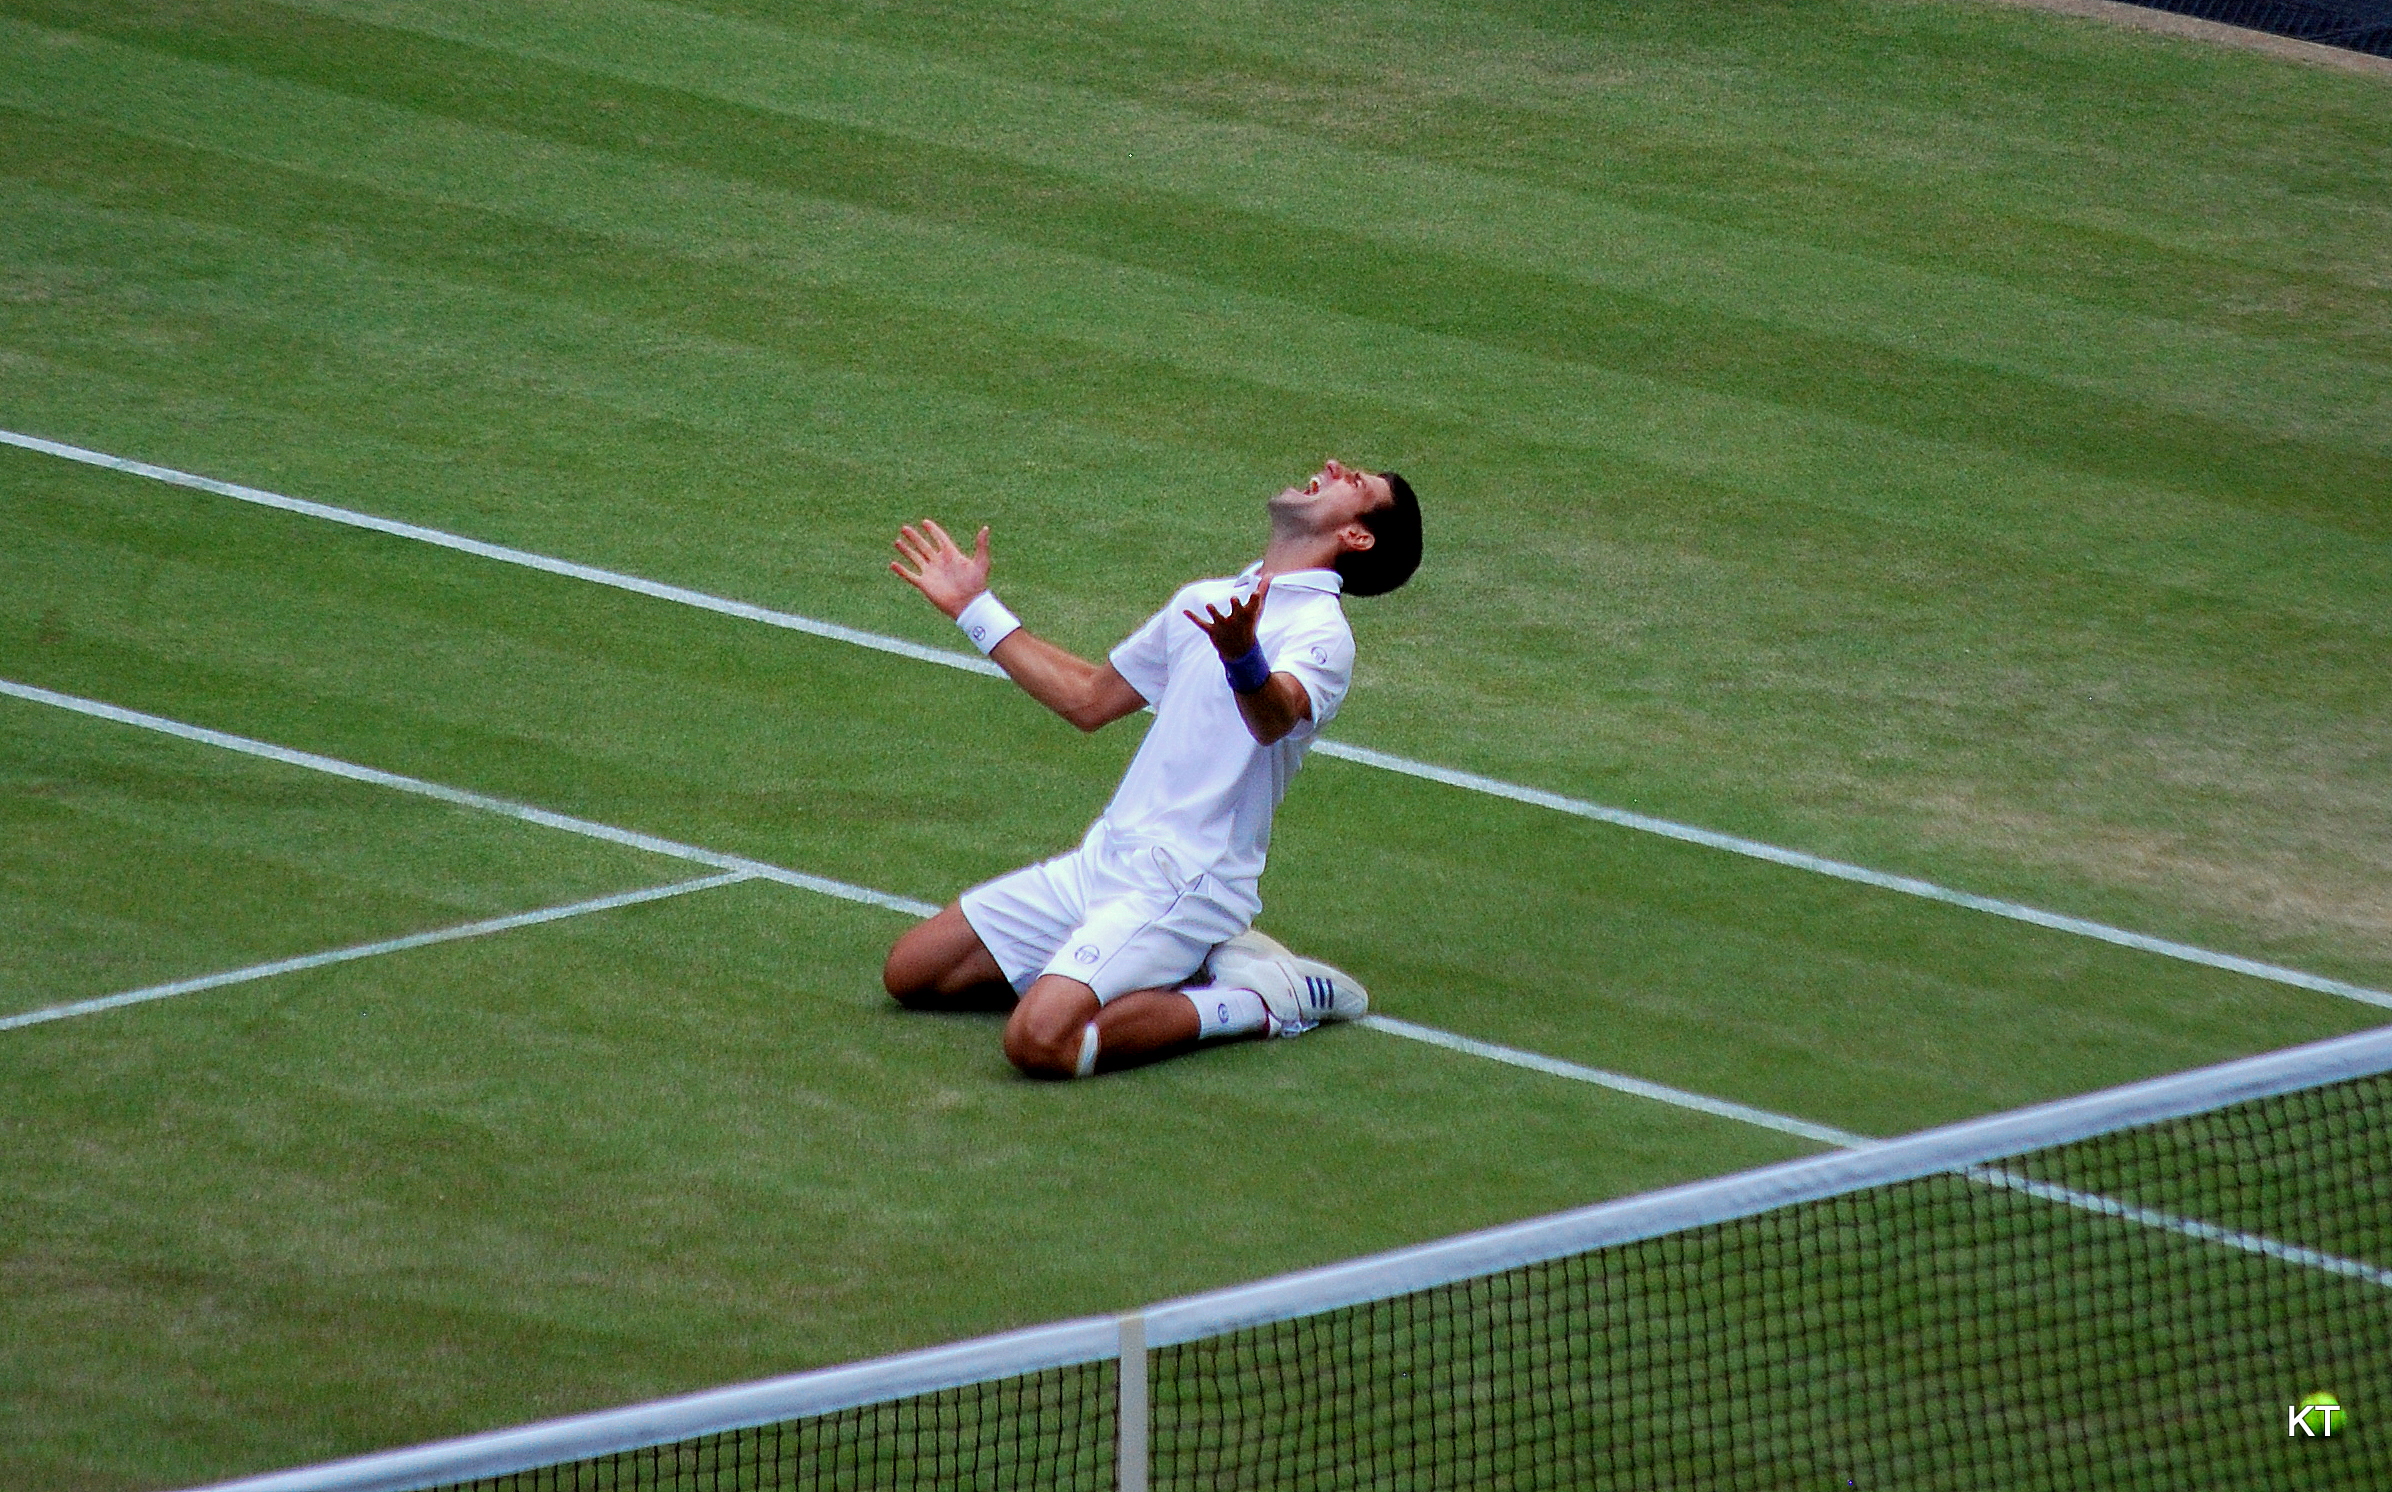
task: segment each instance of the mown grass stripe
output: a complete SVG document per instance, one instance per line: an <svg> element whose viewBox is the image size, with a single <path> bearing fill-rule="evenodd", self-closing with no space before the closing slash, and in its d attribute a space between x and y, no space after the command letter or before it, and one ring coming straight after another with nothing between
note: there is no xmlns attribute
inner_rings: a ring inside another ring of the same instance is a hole
<svg viewBox="0 0 2392 1492"><path fill-rule="evenodd" d="M1655 350L1700 345L1676 307L1630 317L1619 307L1547 351L1513 345L1518 329L1580 314L1585 292L1552 285L1502 309L1484 338L1436 308L1477 316L1494 267L1457 263L1394 299L1426 308L1391 319L1381 298L1348 309L1329 284L1312 300L1297 298L1299 264L1254 276L1193 274L1177 252L1137 271L1103 232L1059 246L1019 235L1015 219L939 216L962 162L920 182L917 198L888 202L770 171L749 175L701 152L685 162L574 135L509 135L496 123L344 93L137 52L159 74L137 94L44 54L60 77L40 80L22 106L174 140L207 139L224 151L348 182L365 182L654 245L751 258L759 241L792 281L876 275L1018 334L1027 328L1166 347L1183 363L1227 363L1302 398L1342 386L1406 406L1408 420L1463 414L1534 439L1580 444L1599 427L1602 444L1681 471L1777 470L1796 452L1816 483L1899 523L1920 511L2049 521L2038 507L2053 472L2050 431L2078 419L2088 392L2045 382L2024 443L1989 436L1988 411L2016 402L1983 390L1958 398L1929 367L1909 368L1887 386L1945 388L1933 418L1913 429L1864 403L1850 408L1789 389L1726 384ZM2124 495L2092 510L2099 520L2163 486L2173 513L2197 490L2222 515L2277 509L2279 529L2377 533L2384 515L2364 498L2392 478L2377 456L2250 439L2247 432L2196 441L2197 453L2156 450L2096 478ZM2089 447L2106 462L2128 431L2169 443L2193 428L2135 395ZM1800 369L1803 386L1859 364L1822 345L1747 362ZM1413 384L1367 372L1436 363L1440 398L1424 402ZM1778 332L1720 324L1714 337L1749 353ZM2335 402L2327 389L2285 389L2288 406L2313 413ZM2240 364L2230 383L2249 394L2284 381ZM1217 237L1209 218L1179 224L1189 253ZM1306 348L1299 381L1267 349ZM2147 546L2149 531L2121 522L2110 542ZM861 161L839 177L868 183L877 174ZM1041 189L1023 188L1041 214L1051 205ZM1946 404L1978 412L1953 427ZM1628 343L1617 358L1600 348L1622 334ZM2244 563L2206 551L2202 563ZM1387 249L1388 266L1415 262ZM2373 430L2356 412L2341 423Z"/></svg>
<svg viewBox="0 0 2392 1492"><path fill-rule="evenodd" d="M529 168L535 176L594 167L614 196L659 167L707 177L709 207L785 196L806 216L845 210L1158 273L1171 279L1699 394L2009 455L2088 476L2171 487L2381 538L2384 515L2363 497L2392 478L2367 413L2370 369L2215 331L2157 338L2148 356L2087 368L2050 364L2049 350L2141 342L2152 318L2086 322L2086 307L2056 302L2045 319L1975 335L1953 331L2026 297L1730 232L1613 211L1582 195L1491 185L1433 168L1416 180L1385 159L1298 150L1279 163L1287 169L1337 169L1352 185L1338 194L1368 203L1391 191L1444 205L1385 226L1519 220L1494 241L1293 235L1314 201L1252 200L1238 184L1147 173L1085 178L1032 155L1016 129L994 143L963 135L916 139L848 99L807 118L787 105L717 97L447 38L436 25L408 31L331 17L217 15L205 29L165 28L67 7L77 36L119 36L162 75L179 64L203 114L223 114L221 70L325 118L334 135L374 134L359 146L403 178L425 168L424 149L514 155L481 190ZM2196 366L2207 374L2165 400L2121 387L2131 371ZM1929 306L1936 317L1854 336L1860 308ZM1766 319L1747 309L1791 277L1803 287ZM2265 405L2281 412L2262 436L2240 419ZM2229 385L2239 397L2215 408L2186 402ZM866 65L856 87L875 97L891 86ZM1839 307L1825 323L1811 318L1824 297ZM293 142L256 140L281 161ZM969 115L973 94L942 106Z"/></svg>
<svg viewBox="0 0 2392 1492"><path fill-rule="evenodd" d="M1325 756L1633 830L2245 976L2392 1010L2392 993L2010 901L1988 897L1800 851L1324 738L1313 749ZM1002 668L980 656L941 649L416 525L209 478L2 429L0 443L340 524L361 528L698 608L990 677L1005 678Z"/></svg>
<svg viewBox="0 0 2392 1492"><path fill-rule="evenodd" d="M1451 313L1454 285L1469 282L1482 338L1534 329L1574 356L1615 342L1647 356L1648 322L1670 327L1668 368L1683 374L1687 315L1736 316L1731 342L1783 334L1854 339L1840 359L1796 358L1817 375L1823 361L1851 365L1962 333L1963 352L1940 360L2075 386L2075 397L2130 376L2179 378L2172 400L2231 423L2252 418L2254 402L2219 395L2228 369L2320 386L2355 369L2332 355L2100 308L2013 285L1997 296L1976 276L1911 267L1625 205L1603 194L1524 181L1486 163L1465 168L1071 86L1007 76L864 43L633 0L529 5L500 12L438 4L299 0L299 8L345 28L309 45L282 16L214 54L270 74L287 48L315 70L334 39L412 70L484 69L507 80L506 116L634 153L661 137L704 141L691 163L765 180L792 175L811 191L860 190L904 211L1005 227L1008 236L1051 234L1094 207L1090 244L1113 256L1167 243L1158 265L1206 279L1225 271L1316 303L1347 303L1379 318L1402 306ZM408 103L434 111L491 108L427 78L407 87ZM574 100L603 91L614 106L608 119L529 105L524 95L555 90ZM1286 226L1312 222L1321 200L1337 200L1345 235L1291 239ZM1520 270L1511 290L1534 297L1541 316L1496 305L1498 266ZM711 134L665 127L692 115L742 122ZM2342 429L2363 444L2377 436L2355 408ZM800 150L773 134L804 130Z"/></svg>

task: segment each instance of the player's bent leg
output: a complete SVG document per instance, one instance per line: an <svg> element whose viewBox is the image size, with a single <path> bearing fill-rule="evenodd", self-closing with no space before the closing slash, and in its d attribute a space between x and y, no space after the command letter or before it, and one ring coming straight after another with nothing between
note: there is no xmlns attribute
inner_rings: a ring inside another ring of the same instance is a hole
<svg viewBox="0 0 2392 1492"><path fill-rule="evenodd" d="M1093 1071L1099 1038L1095 1023L1102 1007L1093 989L1085 983L1051 972L1038 977L1023 994L1007 1024L1004 1036L1005 1055L1016 1068L1032 1077L1062 1079L1088 1075Z"/></svg>
<svg viewBox="0 0 2392 1492"><path fill-rule="evenodd" d="M1104 1070L1133 1066L1181 1051L1195 1044L1201 1031L1197 1011L1190 998L1174 987L1131 991L1105 1004L1095 1023L1100 1038L1099 1067Z"/></svg>
<svg viewBox="0 0 2392 1492"><path fill-rule="evenodd" d="M1021 1071L1033 1076L1060 1079L1133 1066L1194 1045L1199 1035L1199 1014L1189 998L1173 987L1131 991L1100 1005L1091 987L1062 975L1043 975L1023 997L1006 1032L1006 1055Z"/></svg>
<svg viewBox="0 0 2392 1492"><path fill-rule="evenodd" d="M914 1009L1002 1009L1013 1004L1013 993L999 965L955 902L901 934L888 954L883 971L884 989L899 1003Z"/></svg>

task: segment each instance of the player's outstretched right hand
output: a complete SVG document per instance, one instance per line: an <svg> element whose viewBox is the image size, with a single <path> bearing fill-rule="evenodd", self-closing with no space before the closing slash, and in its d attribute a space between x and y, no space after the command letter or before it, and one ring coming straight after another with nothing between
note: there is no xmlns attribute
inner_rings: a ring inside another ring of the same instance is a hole
<svg viewBox="0 0 2392 1492"><path fill-rule="evenodd" d="M1204 617L1198 617L1192 610L1183 610L1183 615L1205 633L1213 643L1220 657L1226 661L1242 656L1256 645L1260 614L1272 582L1265 576L1245 601L1231 599L1226 616L1207 603Z"/></svg>
<svg viewBox="0 0 2392 1492"><path fill-rule="evenodd" d="M893 545L901 558L890 565L891 570L918 590L951 619L957 618L974 597L987 590L990 570L989 529L984 525L978 532L973 553L967 556L935 520L924 518L919 527L904 525Z"/></svg>

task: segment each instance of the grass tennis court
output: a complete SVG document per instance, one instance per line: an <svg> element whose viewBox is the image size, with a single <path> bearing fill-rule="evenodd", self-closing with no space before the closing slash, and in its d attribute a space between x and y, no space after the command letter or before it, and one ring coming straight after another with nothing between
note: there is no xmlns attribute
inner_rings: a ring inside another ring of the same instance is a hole
<svg viewBox="0 0 2392 1492"><path fill-rule="evenodd" d="M1263 496L1326 454L1404 470L1424 497L1429 561L1408 590L1349 605L1362 659L1334 738L2379 987L2392 971L2392 97L2379 81L1961 0L1654 7L1363 2L1346 6L265 3L84 4L0 2L0 426L933 644L961 641L882 568L900 520L994 525L1000 587L1032 627L1088 654L1110 646L1184 580L1251 559ZM753 882L0 1033L0 1481L57 1489L177 1485L1115 1308L1800 1154L1789 1137L1356 1029L1217 1052L1083 1085L1016 1082L988 1018L900 1016L876 986L898 913ZM0 447L0 678L929 901L1074 840L1105 800L1141 725L1083 738L995 681ZM1358 973L1405 1020L1862 1132L1884 1135L2378 1024L2360 1005L1316 757L1280 815L1263 926ZM0 697L0 1015L692 878L704 867Z"/></svg>

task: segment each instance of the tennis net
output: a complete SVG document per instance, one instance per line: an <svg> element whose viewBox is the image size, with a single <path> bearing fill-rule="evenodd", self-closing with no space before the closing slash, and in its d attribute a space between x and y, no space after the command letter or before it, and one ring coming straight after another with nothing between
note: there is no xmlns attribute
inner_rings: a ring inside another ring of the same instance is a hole
<svg viewBox="0 0 2392 1492"><path fill-rule="evenodd" d="M1151 1307L753 1385L227 1484L244 1492L345 1492L938 1488L2131 1488L2388 1487L2392 1475L2392 1029L2313 1045Z"/></svg>
<svg viewBox="0 0 2392 1492"><path fill-rule="evenodd" d="M2131 0L2142 6L2374 55L2392 57L2392 0Z"/></svg>

